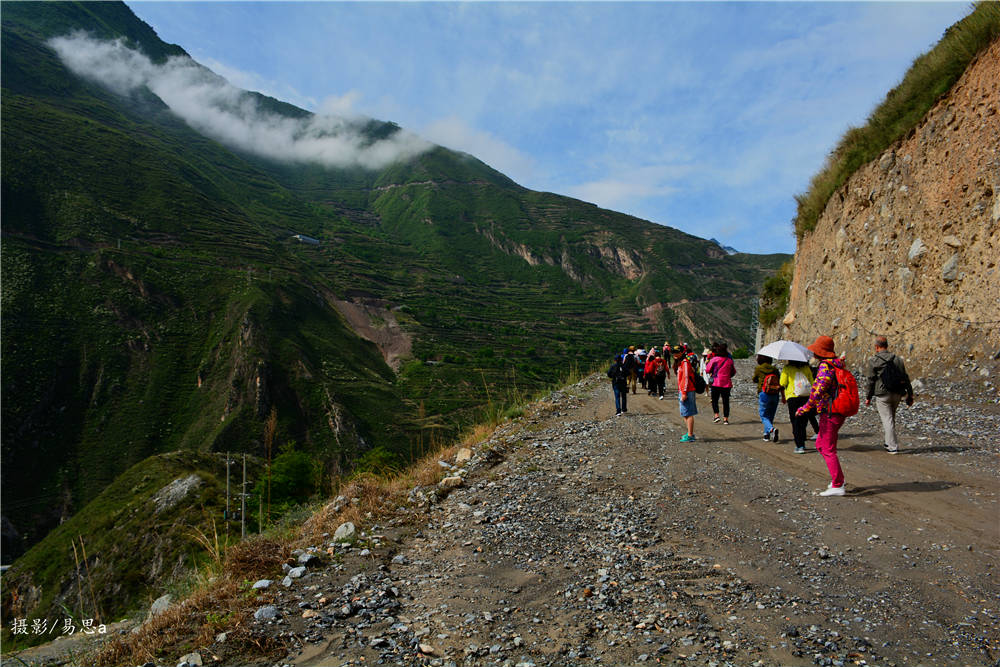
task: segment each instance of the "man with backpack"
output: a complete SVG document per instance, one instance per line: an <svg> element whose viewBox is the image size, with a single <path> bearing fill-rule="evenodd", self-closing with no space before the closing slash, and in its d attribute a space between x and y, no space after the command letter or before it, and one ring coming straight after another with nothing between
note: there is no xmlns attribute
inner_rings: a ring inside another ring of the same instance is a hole
<svg viewBox="0 0 1000 667"><path fill-rule="evenodd" d="M831 482L827 489L819 493L820 496L845 496L845 479L837 453L837 443L839 431L847 418L857 413L859 400L857 382L834 351L834 341L828 336L820 336L808 348L819 361L818 370L806 403L795 412L797 417L805 416L814 411L820 414L819 431L816 442L816 448L824 458L831 476Z"/></svg>
<svg viewBox="0 0 1000 667"><path fill-rule="evenodd" d="M884 433L884 449L891 454L898 454L898 444L895 431L895 416L899 403L905 398L907 406L913 406L913 390L902 359L888 350L888 344L886 336L878 336L875 340L875 354L869 361L867 371L868 386L865 406L871 405L873 395Z"/></svg>
<svg viewBox="0 0 1000 667"><path fill-rule="evenodd" d="M615 416L619 416L627 411L627 399L628 393L627 376L627 372L623 363L623 356L618 355L614 358L608 371L607 375L611 381L614 395L616 412Z"/></svg>

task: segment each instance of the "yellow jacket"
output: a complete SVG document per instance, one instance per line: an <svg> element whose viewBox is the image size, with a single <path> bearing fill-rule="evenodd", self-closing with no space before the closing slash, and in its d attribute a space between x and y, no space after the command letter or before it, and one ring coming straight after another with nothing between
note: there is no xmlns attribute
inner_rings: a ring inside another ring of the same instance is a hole
<svg viewBox="0 0 1000 667"><path fill-rule="evenodd" d="M810 387L814 380L811 368L807 365L801 366L795 366L786 363L782 369L780 376L779 383L784 389L784 396L786 400L796 398L794 383L796 373L800 373L806 376ZM808 388L801 398L807 398L809 393Z"/></svg>

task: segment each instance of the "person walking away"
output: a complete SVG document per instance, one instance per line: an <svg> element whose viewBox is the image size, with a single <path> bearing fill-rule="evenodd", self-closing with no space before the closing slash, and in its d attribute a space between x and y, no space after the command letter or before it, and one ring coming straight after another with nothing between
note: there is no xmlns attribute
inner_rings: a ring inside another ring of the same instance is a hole
<svg viewBox="0 0 1000 667"><path fill-rule="evenodd" d="M695 384L692 376L697 372L686 355L684 347L676 346L671 350L674 360L674 369L678 386L678 395L680 415L684 421L687 431L680 439L681 442L688 442L697 440L694 433L694 417L697 413Z"/></svg>
<svg viewBox="0 0 1000 667"><path fill-rule="evenodd" d="M778 432L773 423L779 401L780 387L780 377L778 371L774 366L772 358L765 355L756 355L757 365L754 372L753 380L758 390L758 400L759 414L764 430L763 441L778 442Z"/></svg>
<svg viewBox="0 0 1000 667"><path fill-rule="evenodd" d="M634 395L636 391L636 382L638 374L638 363L634 346L629 346L628 351L625 355L623 361L623 365L625 369L627 379L627 383Z"/></svg>
<svg viewBox="0 0 1000 667"><path fill-rule="evenodd" d="M727 343L717 342L712 347L712 357L706 365L706 370L709 376L708 383L710 390L711 403L714 415L713 421L717 424L720 420L719 407L719 399L722 398L722 421L723 425L729 425L730 403L730 397L732 389L732 379L735 374L735 363L727 348Z"/></svg>
<svg viewBox="0 0 1000 667"><path fill-rule="evenodd" d="M787 406L795 444L795 453L800 454L805 453L806 427L809 420L808 416L797 417L796 413L808 400L814 378L810 367L807 362L799 361L789 361L782 370L779 382L784 390L780 398Z"/></svg>
<svg viewBox="0 0 1000 667"><path fill-rule="evenodd" d="M702 377L705 382L706 386L710 386L710 375L707 369L708 363L714 355L712 350L709 348L704 348L702 353L700 369L698 369Z"/></svg>
<svg viewBox="0 0 1000 667"><path fill-rule="evenodd" d="M637 373L640 385L644 390L647 388L645 370L645 366L648 355L647 349L641 347L636 351L637 369Z"/></svg>
<svg viewBox="0 0 1000 667"><path fill-rule="evenodd" d="M820 336L808 348L819 361L818 369L806 403L796 411L796 416L805 416L811 412L818 412L820 428L816 442L816 447L826 462L831 478L831 482L827 489L820 493L821 496L845 496L845 478L837 453L837 443L839 431L846 419L845 415L831 411L831 404L835 395L840 389L836 376L836 369L846 370L843 360L838 358L834 350L834 341L828 336Z"/></svg>
<svg viewBox="0 0 1000 667"><path fill-rule="evenodd" d="M653 371L654 383L654 394L659 400L663 400L665 392L665 385L666 379L669 375L669 366L665 358L666 351L662 354L657 354L654 359L654 367Z"/></svg>
<svg viewBox="0 0 1000 667"><path fill-rule="evenodd" d="M913 406L913 389L902 359L888 350L888 342L886 336L878 336L875 340L875 354L869 361L867 371L868 384L865 405L870 407L873 396L881 421L884 434L884 449L891 454L898 454L898 443L895 430L895 415L900 402L905 398L906 406Z"/></svg>
<svg viewBox="0 0 1000 667"><path fill-rule="evenodd" d="M646 379L647 392L650 396L654 395L655 385L655 379L654 375L655 369L655 360L657 353L656 349L652 348L649 353L644 368L644 375Z"/></svg>
<svg viewBox="0 0 1000 667"><path fill-rule="evenodd" d="M622 413L627 412L627 376L622 357L617 355L613 360L607 374L611 380L615 401L616 416L620 416Z"/></svg>

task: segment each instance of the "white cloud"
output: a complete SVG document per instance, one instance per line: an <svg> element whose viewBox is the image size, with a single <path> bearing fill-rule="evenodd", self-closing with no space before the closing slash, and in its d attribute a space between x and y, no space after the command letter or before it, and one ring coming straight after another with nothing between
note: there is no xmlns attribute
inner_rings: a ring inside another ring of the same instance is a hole
<svg viewBox="0 0 1000 667"><path fill-rule="evenodd" d="M340 116L324 115L305 118L290 118L261 110L256 98L187 57L173 57L163 64L154 63L142 53L126 46L122 40L110 41L97 40L83 33L53 39L48 42L70 69L80 76L92 79L125 97L146 86L176 114L197 131L236 148L276 160L317 163L332 167L359 166L374 169L414 156L428 149L430 145L412 133L400 131L385 139L373 142L359 131L362 123Z"/></svg>
<svg viewBox="0 0 1000 667"><path fill-rule="evenodd" d="M606 178L571 186L565 189L570 196L596 204L601 207L616 210L635 211L639 200L655 197L666 197L679 191L677 181L692 172L692 167L681 165L656 165L621 170Z"/></svg>
<svg viewBox="0 0 1000 667"><path fill-rule="evenodd" d="M528 182L532 178L535 168L534 161L516 148L505 143L489 133L469 127L464 121L456 117L450 117L432 123L423 129L424 136L436 143L449 148L466 152L481 160L519 183Z"/></svg>
<svg viewBox="0 0 1000 667"><path fill-rule="evenodd" d="M331 96L324 99L319 108L321 113L346 117L353 117L357 115L355 108L358 103L362 98L362 94L358 90L353 90L341 96Z"/></svg>

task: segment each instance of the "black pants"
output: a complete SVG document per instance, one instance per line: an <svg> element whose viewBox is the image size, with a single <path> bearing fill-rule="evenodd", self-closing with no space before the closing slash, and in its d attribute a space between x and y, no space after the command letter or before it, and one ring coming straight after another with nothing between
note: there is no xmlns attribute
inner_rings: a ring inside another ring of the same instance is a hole
<svg viewBox="0 0 1000 667"><path fill-rule="evenodd" d="M718 404L719 398L721 395L723 406L723 418L728 419L730 412L730 402L731 388L727 388L712 386L711 389L711 402L714 415L719 415L719 406Z"/></svg>
<svg viewBox="0 0 1000 667"><path fill-rule="evenodd" d="M664 396L666 374L657 374L653 376L654 383L653 386L653 395L658 396Z"/></svg>
<svg viewBox="0 0 1000 667"><path fill-rule="evenodd" d="M793 437L796 447L800 448L804 447L806 438L806 427L811 415L814 420L815 418L814 414L800 417L795 417L795 412L808 402L808 397L795 397L787 400L787 404L789 415L789 419L792 426Z"/></svg>

